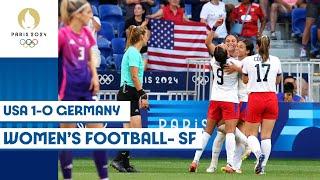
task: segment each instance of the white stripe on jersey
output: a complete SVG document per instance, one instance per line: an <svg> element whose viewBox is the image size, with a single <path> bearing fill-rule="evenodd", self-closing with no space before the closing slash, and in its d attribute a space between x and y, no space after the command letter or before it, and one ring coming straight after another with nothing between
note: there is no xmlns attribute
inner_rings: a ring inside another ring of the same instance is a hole
<svg viewBox="0 0 320 180"><path fill-rule="evenodd" d="M238 72L233 72L235 73L229 74L225 73L221 68L219 62L216 62L214 56L211 62L211 63L211 64L213 76L213 81L211 95L210 100L228 102L239 103L238 92ZM239 67L241 67L241 62L233 58L229 58L226 63L232 63Z"/></svg>
<svg viewBox="0 0 320 180"><path fill-rule="evenodd" d="M267 61L263 63L261 58L259 54L255 54L257 55L249 56L242 60L243 62L243 67L242 69L243 73L248 75L249 81L247 85L247 89L249 93L252 92L276 92L276 77L282 73L281 67L281 63L278 57L272 56L270 55L268 60Z"/></svg>

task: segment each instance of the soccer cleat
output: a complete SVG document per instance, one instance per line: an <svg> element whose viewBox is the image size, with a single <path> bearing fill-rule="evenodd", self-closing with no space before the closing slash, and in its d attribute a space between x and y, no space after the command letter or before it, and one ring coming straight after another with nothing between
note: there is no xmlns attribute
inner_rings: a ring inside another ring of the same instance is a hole
<svg viewBox="0 0 320 180"><path fill-rule="evenodd" d="M242 170L241 169L237 169L234 171L238 174L242 174Z"/></svg>
<svg viewBox="0 0 320 180"><path fill-rule="evenodd" d="M264 154L261 154L258 159L258 161L255 167L255 172L256 174L260 174L263 170L262 164L263 160L264 162L265 156Z"/></svg>
<svg viewBox="0 0 320 180"><path fill-rule="evenodd" d="M198 164L197 162L192 162L189 167L189 172L197 172Z"/></svg>
<svg viewBox="0 0 320 180"><path fill-rule="evenodd" d="M133 173L140 172L138 170L133 167L134 166L129 165L129 166L125 168L127 172Z"/></svg>
<svg viewBox="0 0 320 180"><path fill-rule="evenodd" d="M265 175L266 174L264 169L266 168L262 167L262 169L260 173L258 174L261 175Z"/></svg>
<svg viewBox="0 0 320 180"><path fill-rule="evenodd" d="M226 173L234 173L235 171L230 164L225 165L227 166L221 168L221 172L222 171Z"/></svg>
<svg viewBox="0 0 320 180"><path fill-rule="evenodd" d="M127 172L126 168L124 166L122 161L117 161L113 160L110 165L112 167L118 171L121 172Z"/></svg>
<svg viewBox="0 0 320 180"><path fill-rule="evenodd" d="M210 173L214 173L216 171L216 167L210 164L210 165L206 170L206 172Z"/></svg>

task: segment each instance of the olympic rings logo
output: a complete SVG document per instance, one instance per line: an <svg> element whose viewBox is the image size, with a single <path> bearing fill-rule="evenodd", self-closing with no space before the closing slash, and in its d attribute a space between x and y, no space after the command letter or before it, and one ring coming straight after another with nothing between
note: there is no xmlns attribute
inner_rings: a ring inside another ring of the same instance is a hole
<svg viewBox="0 0 320 180"><path fill-rule="evenodd" d="M114 76L112 74L106 75L107 74L101 75L100 74L98 75L100 84L104 85L102 84L110 85L114 80Z"/></svg>
<svg viewBox="0 0 320 180"><path fill-rule="evenodd" d="M192 80L193 82L198 84L205 85L209 82L209 78L210 77L206 76L201 77L203 76L196 77L196 75L194 75L193 77L192 75Z"/></svg>
<svg viewBox="0 0 320 180"><path fill-rule="evenodd" d="M31 48L35 47L38 43L38 40L36 39L20 39L19 43L21 43L19 44L26 48L30 47Z"/></svg>

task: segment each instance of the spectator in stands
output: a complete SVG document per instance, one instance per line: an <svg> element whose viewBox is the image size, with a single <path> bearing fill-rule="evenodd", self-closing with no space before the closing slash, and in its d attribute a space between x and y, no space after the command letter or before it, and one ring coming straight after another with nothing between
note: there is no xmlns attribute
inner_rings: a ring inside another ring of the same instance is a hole
<svg viewBox="0 0 320 180"><path fill-rule="evenodd" d="M97 42L97 32L100 31L101 27L101 23L99 17L95 16L93 16L93 17L89 22L88 26L92 32L93 36L94 37L96 42ZM95 44L92 48L93 55L96 60L96 66L97 68L100 67L101 61L101 54L97 44Z"/></svg>
<svg viewBox="0 0 320 180"><path fill-rule="evenodd" d="M278 17L278 13L291 13L292 9L303 6L303 0L276 0L272 3L271 8L270 16L271 26L271 34L270 38L273 40L277 40L277 37L275 32L276 24Z"/></svg>
<svg viewBox="0 0 320 180"><path fill-rule="evenodd" d="M283 82L284 84L284 90L286 90L285 88L287 88L289 87L285 85L289 83L293 85L293 95L292 97L294 102L305 102L305 99L298 95L297 94L297 87L296 78L292 76L286 76L285 78L284 76ZM279 101L283 101L285 97L285 92L283 93L278 93L277 96Z"/></svg>
<svg viewBox="0 0 320 180"><path fill-rule="evenodd" d="M162 8L168 5L169 4L169 0L160 0L160 8ZM185 7L185 0L180 0L179 5L179 7L184 9Z"/></svg>
<svg viewBox="0 0 320 180"><path fill-rule="evenodd" d="M257 37L261 36L264 30L266 24L266 20L265 16L262 11L262 10L259 5L260 4L253 3L252 4L253 0L243 0L239 5L234 8L231 14L232 23L233 22L239 22L244 23L243 26L242 30L241 37L248 39L255 43L257 38ZM250 11L247 16L244 20L247 11L250 6ZM258 24L258 20L260 20L261 25L259 30Z"/></svg>
<svg viewBox="0 0 320 180"><path fill-rule="evenodd" d="M155 5L155 0L124 0L126 1L122 4L124 4L125 12L126 12L125 14L125 18L126 20L134 16L134 12L135 4L140 3L145 7L145 11L146 15L152 14L151 13L151 7Z"/></svg>
<svg viewBox="0 0 320 180"><path fill-rule="evenodd" d="M271 3L274 1L272 0L260 0L260 7L263 13L266 17L266 21L270 20L269 19L269 16L268 16L270 13Z"/></svg>
<svg viewBox="0 0 320 180"><path fill-rule="evenodd" d="M200 20L200 13L204 4L210 1L208 0L185 0L186 4L190 4L191 6L191 15L192 13L190 20L199 22Z"/></svg>
<svg viewBox="0 0 320 180"><path fill-rule="evenodd" d="M125 25L126 33L126 37L129 37L129 31L130 33L129 27L132 25L138 26L147 27L147 29L151 29L150 28L148 25L148 19L145 18L146 10L143 4L139 3L137 4L135 4L134 12L134 16L127 20L126 19ZM144 60L147 60L147 46L143 46L145 47L142 47L140 53L141 53Z"/></svg>
<svg viewBox="0 0 320 180"><path fill-rule="evenodd" d="M200 14L201 22L206 23L210 28L213 27L217 20L218 21L223 21L223 24L217 27L217 28L215 31L215 36L213 40L214 44L217 45L223 42L225 37L228 35L227 32L226 25L225 20L226 22L226 14L225 3L218 0L210 0L212 1L208 2L203 6Z"/></svg>
<svg viewBox="0 0 320 180"><path fill-rule="evenodd" d="M294 98L294 85L291 83L288 83L284 84L284 93L278 93L277 95L279 103L280 102L295 102L293 96ZM295 100L297 100L296 98Z"/></svg>
<svg viewBox="0 0 320 180"><path fill-rule="evenodd" d="M310 37L310 34L311 26L315 23L319 16L320 2L319 0L307 0L306 15L306 20L305 27L302 38L302 46L300 54L300 59L303 60L308 60L309 58L308 54L307 53L307 48Z"/></svg>
<svg viewBox="0 0 320 180"><path fill-rule="evenodd" d="M169 20L175 22L180 22L189 21L189 19L185 16L183 8L181 8L179 4L180 0L168 0L169 2L169 4L160 9L155 13L146 17L150 18L154 18L159 19L161 18L165 20Z"/></svg>

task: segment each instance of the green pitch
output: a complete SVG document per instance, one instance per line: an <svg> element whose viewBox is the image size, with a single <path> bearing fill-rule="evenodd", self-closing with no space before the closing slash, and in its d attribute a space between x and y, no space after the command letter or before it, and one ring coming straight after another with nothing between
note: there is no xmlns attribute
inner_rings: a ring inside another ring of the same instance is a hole
<svg viewBox="0 0 320 180"><path fill-rule="evenodd" d="M314 179L320 180L320 160L305 160L271 159L268 164L266 171L267 174L259 176L253 173L254 164L253 160L248 160L244 161L242 166L243 174L225 174L219 170L225 164L226 159L221 159L219 165L219 169L216 173L211 174L204 172L209 164L209 159L201 160L199 169L197 173L191 173L187 172L191 160L183 159L135 159L131 162L137 169L141 171L140 173L119 173L109 166L109 179L112 180L185 180L230 179L242 180L259 179L298 179L305 179L309 180ZM73 180L97 180L99 179L97 175L94 163L91 159L74 159ZM59 170L59 179L62 180L60 169Z"/></svg>

